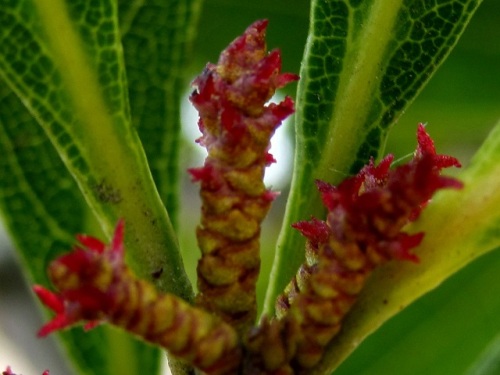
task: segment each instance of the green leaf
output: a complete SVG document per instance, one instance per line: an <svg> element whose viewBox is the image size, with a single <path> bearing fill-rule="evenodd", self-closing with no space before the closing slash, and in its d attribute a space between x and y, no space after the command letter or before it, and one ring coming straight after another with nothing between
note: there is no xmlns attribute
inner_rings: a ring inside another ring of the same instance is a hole
<svg viewBox="0 0 500 375"><path fill-rule="evenodd" d="M280 293L304 260L304 240L289 225L312 215L322 217L324 212L313 182L318 178L335 184L356 171L372 156L376 158L383 147L390 127L416 96L453 47L481 1L475 0L452 0L440 2L417 0L382 1L344 0L340 1L312 1L310 29L298 91L297 125L297 142L294 174L284 222L273 267L273 280L266 297L265 312L272 313L276 296Z"/></svg>
<svg viewBox="0 0 500 375"><path fill-rule="evenodd" d="M500 184L500 121L493 130L468 167L458 177L465 185L461 191L443 191L436 195L418 220L407 228L409 232L425 232L423 243L415 250L421 260L418 265L400 262L394 262L378 269L370 279L355 305L345 319L341 333L329 345L323 360L314 373L324 373L332 370L348 356L365 337L377 329L386 321L424 294L440 285L446 279L478 257L500 247Z"/></svg>
<svg viewBox="0 0 500 375"><path fill-rule="evenodd" d="M128 82L128 90L132 116L132 124L137 130L146 154L151 172L160 196L175 227L177 226L178 203L180 199L178 177L179 169L180 129L180 102L185 82L185 71L200 12L201 0L171 0L167 2L158 0L146 0L139 2L122 1L119 4L119 16L121 36ZM173 357L169 357L169 365L173 373L182 373L186 371L185 366Z"/></svg>
<svg viewBox="0 0 500 375"><path fill-rule="evenodd" d="M160 195L174 224L178 208L179 195L178 188L178 173L180 138L180 100L186 84L185 70L195 32L202 0L173 0L167 1L150 0L142 2L119 1L119 15L127 74L133 126L137 128L146 153L152 174Z"/></svg>
<svg viewBox="0 0 500 375"><path fill-rule="evenodd" d="M50 3L23 1L7 4L0 11L3 26L0 71L38 119L78 182L88 201L97 214L108 236L118 217L125 217L127 224L127 252L140 275L151 280L151 274L161 271L161 277L154 280L161 290L172 291L189 299L191 291L183 270L172 228L151 179L141 145L130 120L126 85L114 2L89 2ZM175 149L178 127L178 92L174 92L180 81L180 68L184 62L199 2L193 0L188 8L185 1L158 12L166 6L153 1L142 3L122 2L121 17L129 68L142 66L143 72L132 76L131 92L133 108L140 114L133 125L147 127L154 123L155 129L144 136L147 145L154 145L150 154L160 179L160 188L169 195L167 202L175 198L177 179L172 171L177 162ZM36 283L47 284L45 269L48 262L61 252L69 250L75 233L82 232L82 227L96 231L95 226L84 225L90 215L87 206L48 140L31 117L12 137L15 141L28 142L29 152L4 159L8 177L13 167L21 175L32 172L26 188L17 180L6 180L2 174L3 192L5 217ZM109 369L110 373L134 374L145 372L153 374L159 370L159 352L123 334L104 328L85 334L76 329L63 334L67 349L84 373L97 373L96 369ZM147 61L152 63L149 71L145 69L143 53L126 41L134 33L149 39L152 50ZM18 102L16 113L11 116L15 126L23 113ZM54 219L57 225L40 228L37 233L33 229ZM171 40L166 47L162 42L166 29ZM46 164L37 155L51 156ZM37 190L27 197L23 190ZM10 199L12 194L19 194L19 201ZM11 150L10 144L2 144L3 150ZM156 22L146 19L156 14ZM116 360L115 355L129 360L125 361ZM42 207L37 216L32 210ZM34 138L26 138L25 132L32 134ZM164 110L168 102L174 103ZM37 257L30 256L36 251Z"/></svg>
<svg viewBox="0 0 500 375"><path fill-rule="evenodd" d="M360 375L383 374L414 375L463 374L472 375L471 371L467 372L471 364L478 359L476 367L484 368L494 364L494 343L490 345L490 341L497 339L500 331L500 299L496 297L498 293L498 272L500 265L500 253L498 249L478 259L448 279L436 289L426 295L387 322L361 344L333 374L338 375ZM498 370L490 373L498 374Z"/></svg>
<svg viewBox="0 0 500 375"><path fill-rule="evenodd" d="M74 235L92 227L95 221L77 187L47 137L20 101L2 82L0 88L0 149L3 155L0 159L0 210L3 215L3 220L11 235L21 256L24 271L28 274L30 283L49 285L45 268L56 256L69 250L74 245ZM134 375L145 371L150 374L159 373L159 351L138 341L127 334L107 328L99 328L87 333L79 329L70 330L60 335L63 345L79 374L121 374ZM116 357L131 358L125 367ZM37 345L44 345L41 340Z"/></svg>
<svg viewBox="0 0 500 375"><path fill-rule="evenodd" d="M153 281L160 290L172 292L187 299L191 299L192 291L184 270L173 228L153 182L139 138L131 124L122 51L118 29L116 3L110 0L100 1L24 0L7 2L0 10L2 25L0 40L0 73L37 119L62 158L67 168L75 178L85 198L97 217L106 236L110 237L118 218L124 218L127 224L125 240L129 262L140 277Z"/></svg>

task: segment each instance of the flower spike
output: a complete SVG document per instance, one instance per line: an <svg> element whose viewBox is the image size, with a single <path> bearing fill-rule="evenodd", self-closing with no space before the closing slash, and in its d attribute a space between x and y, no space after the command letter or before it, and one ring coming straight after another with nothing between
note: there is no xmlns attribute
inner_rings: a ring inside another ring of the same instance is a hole
<svg viewBox="0 0 500 375"><path fill-rule="evenodd" d="M357 175L347 179L337 187L318 180L317 185L328 214L325 221L314 219L293 225L307 238L306 261L276 303L277 315L276 319L266 322L252 332L247 341L248 350L255 356L251 366L260 368L263 373L300 373L318 363L322 356L324 348L339 331L344 317L355 302L367 279L374 269L391 260L402 260L418 262L418 256L411 251L419 245L424 237L424 233L408 234L402 231L408 222L415 219L436 191L443 188L461 188L462 184L455 179L439 176L442 168L461 165L454 157L436 154L432 140L426 132L424 126L420 124L417 131L418 146L413 158L409 163L390 170L393 158L390 154L377 165L372 160ZM267 360L263 352L283 352L280 362Z"/></svg>
<svg viewBox="0 0 500 375"><path fill-rule="evenodd" d="M275 160L269 153L270 139L276 129L294 110L293 100L288 97L278 104L267 104L277 89L299 78L295 74L281 73L281 58L278 49L267 53L265 39L267 21L262 20L254 23L222 52L217 64L208 64L202 74L194 80L195 90L189 98L200 114L199 125L202 135L198 142L208 150L208 156L203 167L189 170L194 180L201 182L202 218L196 234L202 255L198 265L198 304L220 316L240 331L244 331L254 323L256 312L255 287L259 269L259 246L260 225L268 211L275 195L266 189L263 183L264 169Z"/></svg>
<svg viewBox="0 0 500 375"><path fill-rule="evenodd" d="M237 335L233 328L212 315L190 305L174 295L168 294L159 294L153 285L136 277L124 262L124 222L119 220L111 243L107 245L92 237L78 235L81 246L77 246L73 251L60 257L51 263L48 270L49 277L59 293L54 293L41 286L34 286L34 291L43 303L57 315L40 329L39 336L45 336L55 331L64 329L79 323L84 323L84 329L91 329L100 323L107 322L122 328L150 343L160 346L208 374L232 374L239 365L241 354Z"/></svg>

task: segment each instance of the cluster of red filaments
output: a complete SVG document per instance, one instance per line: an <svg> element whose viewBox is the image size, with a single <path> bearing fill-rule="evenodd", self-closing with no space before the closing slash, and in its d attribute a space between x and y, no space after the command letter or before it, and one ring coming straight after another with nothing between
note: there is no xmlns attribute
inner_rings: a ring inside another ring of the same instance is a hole
<svg viewBox="0 0 500 375"><path fill-rule="evenodd" d="M189 359L190 363L206 373L215 374L224 374L238 366L241 355L241 350L235 330L208 312L195 308L175 295L159 293L154 285L136 277L124 262L124 224L121 220L117 226L111 243L107 245L95 238L88 236L78 236L80 244L70 252L53 261L49 266L48 274L59 293L54 293L41 286L35 286L34 290L42 302L56 313L55 317L41 328L39 335L44 336L52 332L83 323L85 329L92 329L98 324L106 322L119 327L151 343L164 348L179 358Z"/></svg>

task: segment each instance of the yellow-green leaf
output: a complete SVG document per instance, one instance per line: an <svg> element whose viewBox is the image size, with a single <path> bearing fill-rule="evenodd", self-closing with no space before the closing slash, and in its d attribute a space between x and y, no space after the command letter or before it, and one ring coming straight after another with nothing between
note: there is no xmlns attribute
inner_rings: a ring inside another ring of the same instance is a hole
<svg viewBox="0 0 500 375"><path fill-rule="evenodd" d="M377 270L368 283L354 307L345 320L341 334L334 339L317 370L318 374L333 369L347 357L367 335L379 328L384 322L426 293L439 285L450 276L479 256L500 247L500 163L500 121L489 136L472 161L471 165L457 177L464 182L464 188L459 191L445 191L438 193L417 221L407 229L411 232L425 232L425 238L416 251L420 259L419 265L399 262L394 262Z"/></svg>

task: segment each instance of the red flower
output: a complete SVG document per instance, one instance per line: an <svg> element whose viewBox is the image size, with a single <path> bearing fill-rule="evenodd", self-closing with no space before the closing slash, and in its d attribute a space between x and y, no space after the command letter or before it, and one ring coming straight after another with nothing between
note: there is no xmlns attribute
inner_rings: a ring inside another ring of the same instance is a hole
<svg viewBox="0 0 500 375"><path fill-rule="evenodd" d="M301 266L294 279L277 301L277 319L267 323L256 329L249 338L249 348L255 355L257 365L269 372L305 369L314 366L321 358L324 348L339 331L344 317L354 304L368 277L375 268L392 259L418 262L418 258L412 251L423 239L424 233L408 234L402 231L408 222L415 219L437 190L444 188L459 188L463 185L456 179L440 176L441 168L461 165L454 157L437 155L432 141L421 123L417 130L418 146L413 158L408 164L390 170L393 158L390 154L376 166L372 160L357 175L347 179L337 187L317 180L317 186L328 212L326 221L314 219L293 225L308 239L306 249L306 262ZM263 352L275 349L282 353L281 361L267 361ZM271 344L277 347L270 350Z"/></svg>
<svg viewBox="0 0 500 375"><path fill-rule="evenodd" d="M124 247L123 243L124 225L121 220L117 225L111 244L107 245L92 237L77 236L82 246L78 246L70 253L62 256L51 263L48 270L49 276L59 293L54 293L40 286L35 286L34 290L42 302L56 313L55 317L41 328L39 335L44 336L54 331L62 329L81 322L85 322L85 328L90 329L102 322L108 322L139 336L147 341L160 346L209 374L220 374L231 373L239 364L241 355L236 332L229 326L210 314L193 307L174 295L158 293L152 284L136 278L124 262Z"/></svg>
<svg viewBox="0 0 500 375"><path fill-rule="evenodd" d="M96 238L83 235L76 236L83 247L77 247L70 253L62 256L50 264L48 271L51 280L57 289L61 291L60 294L53 293L41 286L33 286L34 290L42 302L56 313L54 319L43 326L39 332L39 336L45 336L53 331L62 329L84 320L89 322L84 327L89 330L107 317L102 313L110 308L108 292L112 283L123 273L127 270L123 260L124 255L123 242L123 236L124 226L122 220L117 225L113 239L109 247Z"/></svg>
<svg viewBox="0 0 500 375"><path fill-rule="evenodd" d="M198 265L198 304L222 317L243 332L254 322L256 310L255 286L259 269L259 243L260 225L276 195L266 189L263 183L264 169L275 160L268 152L272 135L281 122L294 111L293 100L288 97L279 104L266 104L278 88L299 78L295 75L281 72L281 59L278 49L267 53L265 39L266 20L254 23L222 52L217 64L208 64L202 74L193 83L196 88L190 98L200 115L199 125L202 135L198 142L208 150L208 156L203 167L189 170L194 180L201 182L202 212L201 224L197 232L198 242L202 252L202 257Z"/></svg>
<svg viewBox="0 0 500 375"><path fill-rule="evenodd" d="M293 226L299 230L313 243L319 242L318 236L311 232L313 227L321 231L324 239L326 225L335 240L345 244L353 242L368 256L370 251L375 251L370 262L374 265L391 258L418 261L417 257L408 251L420 243L423 234L408 235L399 231L410 221L415 220L436 191L443 188L461 188L462 184L458 180L440 175L441 169L452 166L460 167L458 160L450 156L436 154L433 141L425 131L424 125L420 124L417 131L418 145L413 158L408 164L389 170L394 156L388 155L376 166L372 159L356 176L346 179L337 187L320 181L316 181L323 201L329 212L327 222L320 223L316 218L310 222L299 222Z"/></svg>

